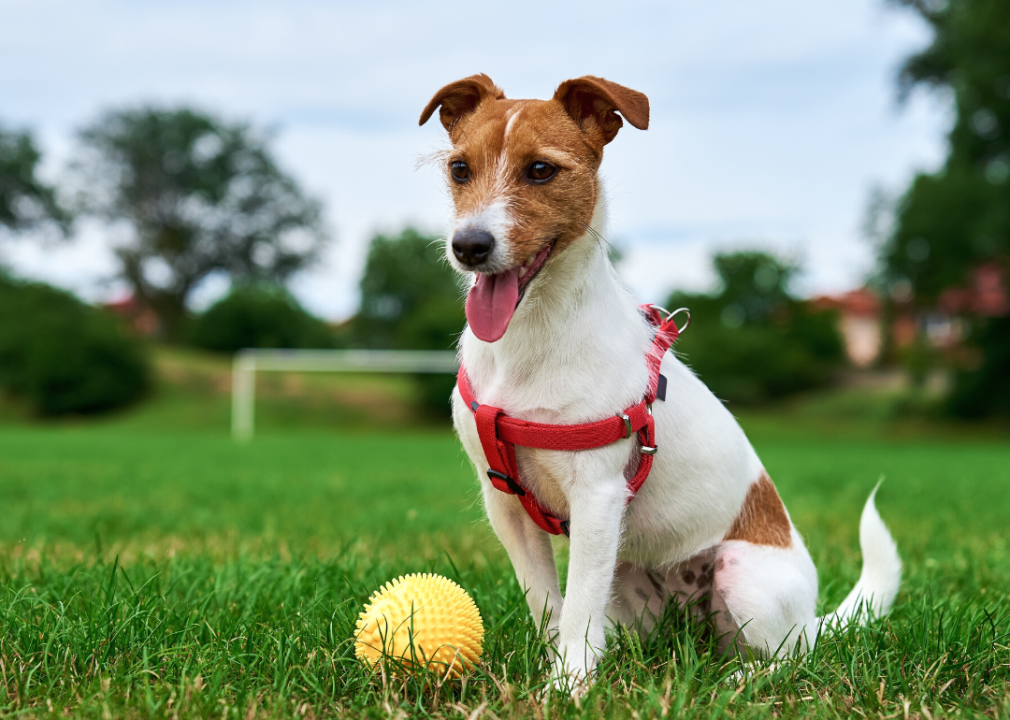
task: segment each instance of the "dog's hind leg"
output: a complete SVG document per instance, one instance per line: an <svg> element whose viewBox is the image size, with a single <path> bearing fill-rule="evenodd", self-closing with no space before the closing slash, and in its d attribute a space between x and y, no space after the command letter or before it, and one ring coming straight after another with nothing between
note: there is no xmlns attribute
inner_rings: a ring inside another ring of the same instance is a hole
<svg viewBox="0 0 1010 720"><path fill-rule="evenodd" d="M817 574L809 555L798 534L793 529L791 546L781 547L734 540L721 543L716 554L712 598L712 608L721 645L725 651L734 649L762 657L786 654L798 646L802 652L812 645L816 631Z"/></svg>

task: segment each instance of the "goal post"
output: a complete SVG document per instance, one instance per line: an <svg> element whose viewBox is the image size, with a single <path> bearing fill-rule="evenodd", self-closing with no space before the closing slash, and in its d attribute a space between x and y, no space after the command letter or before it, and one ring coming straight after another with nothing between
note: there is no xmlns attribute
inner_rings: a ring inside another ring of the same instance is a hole
<svg viewBox="0 0 1010 720"><path fill-rule="evenodd" d="M244 349L234 355L232 377L232 437L237 442L249 442L254 434L255 412L255 376L257 372L342 372L393 373L456 373L458 369L457 354L451 351L399 350L310 350Z"/></svg>

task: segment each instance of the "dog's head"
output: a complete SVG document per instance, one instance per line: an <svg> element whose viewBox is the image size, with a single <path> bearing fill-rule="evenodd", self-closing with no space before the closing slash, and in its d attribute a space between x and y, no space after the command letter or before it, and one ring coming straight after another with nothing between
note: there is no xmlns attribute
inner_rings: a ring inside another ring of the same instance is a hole
<svg viewBox="0 0 1010 720"><path fill-rule="evenodd" d="M501 338L525 292L551 254L558 254L588 231L599 194L597 173L605 145L613 140L625 119L640 130L648 127L650 106L645 95L600 78L588 76L562 82L551 100L511 100L483 73L449 84L436 93L419 118L422 125L437 111L453 145L444 166L455 205L455 222L446 247L450 262L458 271L477 273L465 305L469 324L477 337L491 343Z"/></svg>

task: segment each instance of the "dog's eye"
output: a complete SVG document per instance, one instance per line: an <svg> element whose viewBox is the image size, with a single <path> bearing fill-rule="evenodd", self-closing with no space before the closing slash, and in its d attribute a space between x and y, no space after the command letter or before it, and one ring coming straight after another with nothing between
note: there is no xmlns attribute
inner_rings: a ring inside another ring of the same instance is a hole
<svg viewBox="0 0 1010 720"><path fill-rule="evenodd" d="M541 161L535 161L529 167L527 171L527 176L529 180L535 183L544 183L553 178L557 171L556 167L548 163Z"/></svg>
<svg viewBox="0 0 1010 720"><path fill-rule="evenodd" d="M470 177L470 171L467 163L460 161L453 161L450 166L450 169L452 177L457 183L464 183L468 181Z"/></svg>

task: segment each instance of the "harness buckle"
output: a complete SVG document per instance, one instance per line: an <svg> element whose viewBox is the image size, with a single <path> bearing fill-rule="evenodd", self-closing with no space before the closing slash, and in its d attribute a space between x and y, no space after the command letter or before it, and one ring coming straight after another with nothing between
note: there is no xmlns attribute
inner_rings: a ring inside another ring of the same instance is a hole
<svg viewBox="0 0 1010 720"><path fill-rule="evenodd" d="M486 473L492 481L496 479L505 482L511 491L517 496L522 497L526 495L526 491L509 475L499 472L489 468Z"/></svg>
<svg viewBox="0 0 1010 720"><path fill-rule="evenodd" d="M633 431L632 423L628 415L624 413L617 415L623 420L625 427L625 438L630 437Z"/></svg>
<svg viewBox="0 0 1010 720"><path fill-rule="evenodd" d="M658 450L658 447L651 447L642 445L640 449L641 454L645 455L649 455L651 456L656 454Z"/></svg>

